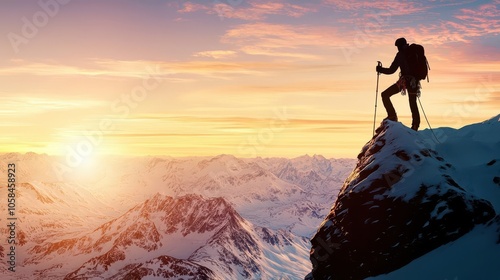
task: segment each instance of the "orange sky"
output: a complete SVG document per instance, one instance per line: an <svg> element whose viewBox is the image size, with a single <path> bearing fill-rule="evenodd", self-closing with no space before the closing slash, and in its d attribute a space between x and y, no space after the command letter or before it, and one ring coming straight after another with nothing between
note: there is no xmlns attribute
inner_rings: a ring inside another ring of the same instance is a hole
<svg viewBox="0 0 500 280"><path fill-rule="evenodd" d="M401 36L424 45L431 66L430 83L424 82L421 101L433 127L448 126L458 128L473 122L482 121L500 113L500 1L339 1L335 0L289 1L242 0L238 1L138 1L54 0L24 1L3 1L0 5L0 33L4 35L0 43L0 113L1 117L0 152L32 152L64 155L74 152L84 155L104 154L194 156L232 154L238 157L273 156L293 157L305 154L321 154L327 157L355 157L372 134L376 81L375 65L378 59L388 67L396 54L394 40ZM396 95L392 99L402 122L407 126L411 123L407 97ZM380 75L379 93L398 79L394 76ZM385 116L380 96L377 123ZM421 129L428 127L422 117Z"/></svg>

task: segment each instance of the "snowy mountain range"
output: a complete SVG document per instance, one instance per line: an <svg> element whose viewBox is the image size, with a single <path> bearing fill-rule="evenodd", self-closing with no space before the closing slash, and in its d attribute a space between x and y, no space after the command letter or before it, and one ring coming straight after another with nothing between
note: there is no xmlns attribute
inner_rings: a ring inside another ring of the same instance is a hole
<svg viewBox="0 0 500 280"><path fill-rule="evenodd" d="M60 182L52 169L54 162L60 164L65 162L58 158L29 153L24 155L7 154L0 158L0 162L20 162L18 176L31 184L40 185L40 192L51 192L51 186L64 186L65 191L80 190L81 194L71 194L70 197L84 196L84 201L102 201L112 206L114 210L122 213L137 204L158 193L176 197L188 194L199 194L205 197L222 197L229 201L243 217L258 225L279 229L285 228L301 236L310 236L327 212L329 206L334 199L344 180L355 164L355 159L327 159L319 155L298 157L293 159L273 158L240 159L230 155L222 155L214 157L168 158L151 157L131 158L106 158L94 167L95 172L84 173L87 177ZM93 209L102 209L94 206Z"/></svg>
<svg viewBox="0 0 500 280"><path fill-rule="evenodd" d="M237 279L243 277L247 279L273 279L268 275L280 275L282 266L295 268L292 275L302 272L307 266L302 268L292 264L307 253L307 239L297 237L285 231L275 231L253 225L245 220L222 198L205 199L198 195L188 195L177 198L157 194L118 217L81 236L35 246L28 252L30 256L24 263L37 266L39 278L47 278L55 267L64 267L70 271L64 279L131 279L138 277L154 276L163 279L174 279L179 276L188 279Z"/></svg>
<svg viewBox="0 0 500 280"><path fill-rule="evenodd" d="M65 162L60 158L32 153L22 154L5 154L0 157L1 169L11 162L16 162L18 178L18 235L17 270L14 279L166 279L300 279L311 269L308 261L309 237L328 210L328 206L355 162L351 159L326 159L321 156L305 156L293 159L275 158L240 159L226 154L215 157L169 158L148 157L138 158L108 158L96 166L97 170L93 172L85 171L61 182L50 168ZM0 267L4 275L9 275L4 262ZM6 213L5 205L1 204L0 211ZM6 228L1 228L1 235L7 234Z"/></svg>
<svg viewBox="0 0 500 280"><path fill-rule="evenodd" d="M327 159L319 155L294 158L238 158L231 155L182 158L160 157L102 158L70 170L62 180L57 168L65 164L65 158L32 153L0 155L1 185L6 185L7 163L16 163L17 185L16 272L9 272L6 261L0 263L1 279L294 279L360 279L495 279L500 277L496 262L500 257L500 157L500 115L487 121L457 129L445 128L415 132L399 123L383 122L377 133L362 149L357 159ZM0 259L6 260L9 248L5 240L0 243ZM0 203L1 221L7 217L7 203ZM0 236L8 236L9 227L0 227ZM7 197L6 188L0 188L0 197Z"/></svg>

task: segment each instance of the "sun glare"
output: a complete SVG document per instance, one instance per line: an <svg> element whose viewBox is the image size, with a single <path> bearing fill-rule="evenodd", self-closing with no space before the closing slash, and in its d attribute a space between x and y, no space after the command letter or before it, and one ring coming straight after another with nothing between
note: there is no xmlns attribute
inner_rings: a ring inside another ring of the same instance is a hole
<svg viewBox="0 0 500 280"><path fill-rule="evenodd" d="M93 154L82 158L80 164L72 168L72 175L73 179L80 183L91 184L96 182L105 175L105 159L101 156Z"/></svg>
<svg viewBox="0 0 500 280"><path fill-rule="evenodd" d="M79 142L67 144L67 143L58 147L57 152L61 157L61 164L59 167L59 173L64 174L64 177L82 183L91 183L96 181L100 177L102 177L103 169L105 165L103 155L100 154L97 146L93 145L88 141L77 141Z"/></svg>

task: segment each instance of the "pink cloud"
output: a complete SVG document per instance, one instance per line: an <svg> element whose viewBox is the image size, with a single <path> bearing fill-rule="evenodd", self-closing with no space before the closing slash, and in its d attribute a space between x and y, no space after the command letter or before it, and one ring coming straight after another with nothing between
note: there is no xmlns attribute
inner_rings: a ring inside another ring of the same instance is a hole
<svg viewBox="0 0 500 280"><path fill-rule="evenodd" d="M455 16L456 18L460 20L459 24L462 24L460 28L462 32L469 36L473 37L478 36L483 36L486 34L495 34L495 35L500 33L500 10L498 6L500 4L500 0L492 3L481 5L475 9L462 9L460 14Z"/></svg>
<svg viewBox="0 0 500 280"><path fill-rule="evenodd" d="M261 20L271 15L286 15L292 17L300 17L309 12L315 11L315 9L289 3L283 0L277 1L258 0L256 1L249 1L244 4L238 5L232 5L219 1L206 4L195 4L188 2L184 4L182 9L178 12L185 13L201 11L205 11L210 14L215 14L223 18L229 18L247 20Z"/></svg>
<svg viewBox="0 0 500 280"><path fill-rule="evenodd" d="M353 0L349 1L335 0L324 0L324 4L331 5L337 9L354 13L358 16L344 19L340 22L354 24L360 28L379 31L376 35L381 39L374 43L375 45L394 37L400 35L424 44L441 45L449 43L470 43L475 37L483 37L489 34L497 36L500 32L500 10L498 6L500 0L496 0L487 4L479 5L475 8L461 9L452 18L446 18L427 16L418 21L412 21L406 17L396 17L411 15L421 17L426 12L432 13L432 9L439 7L446 9L447 6L453 6L465 4L456 2L450 3L436 3L432 5L424 5L418 2L414 2L389 0L365 1ZM347 34L346 38L351 37Z"/></svg>
<svg viewBox="0 0 500 280"><path fill-rule="evenodd" d="M216 50L214 51L204 51L198 52L193 55L196 57L204 57L216 59L221 59L232 58L236 56L236 52L235 51L225 50Z"/></svg>
<svg viewBox="0 0 500 280"><path fill-rule="evenodd" d="M198 4L189 2L187 2L183 4L181 9L178 10L178 12L183 13L189 13L198 11L203 10L207 10L207 8L206 6L202 4Z"/></svg>
<svg viewBox="0 0 500 280"><path fill-rule="evenodd" d="M415 37L429 44L439 45L458 42L467 43L471 43L476 38L483 37L489 35L496 35L500 34L500 10L498 6L500 0L493 3L481 5L474 9L462 9L452 18L448 20L441 20L435 23L417 26L417 28L411 28L409 33Z"/></svg>
<svg viewBox="0 0 500 280"><path fill-rule="evenodd" d="M318 26L296 26L281 24L273 24L260 22L240 25L226 32L222 39L222 42L231 44L237 46L244 52L249 54L260 55L285 56L292 57L314 58L316 56L308 52L301 53L301 48L306 46L327 47L340 46L345 42L336 29L332 27Z"/></svg>
<svg viewBox="0 0 500 280"><path fill-rule="evenodd" d="M440 19L428 22L423 22L417 26L412 26L393 29L390 32L398 34L405 34L406 37L411 38L423 44L441 45L449 43L470 43L476 38L481 38L490 35L496 35L500 34L500 10L498 5L500 1L498 0L488 4L480 5L475 8L463 9L459 10L454 16L448 19Z"/></svg>
<svg viewBox="0 0 500 280"><path fill-rule="evenodd" d="M405 15L412 14L426 10L427 8L420 3L416 2L417 3L403 1L391 0L364 1L356 0L344 1L346 0L324 0L325 4L332 5L338 9L357 12L374 11L372 10L380 11L384 11L389 14L394 16L399 15Z"/></svg>

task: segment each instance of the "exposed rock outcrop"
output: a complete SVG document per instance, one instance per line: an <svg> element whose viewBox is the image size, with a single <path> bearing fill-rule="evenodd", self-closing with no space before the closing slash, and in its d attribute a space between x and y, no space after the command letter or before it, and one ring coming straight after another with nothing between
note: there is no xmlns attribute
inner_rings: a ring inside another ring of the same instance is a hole
<svg viewBox="0 0 500 280"><path fill-rule="evenodd" d="M469 232L477 224L486 223L497 215L493 207L489 201L479 198L458 184L453 177L454 166L441 156L422 136L399 123L384 121L371 141L366 144L359 155L357 165L345 182L334 205L311 241L312 245L310 257L314 269L305 279L362 279L396 270L418 257Z"/></svg>

